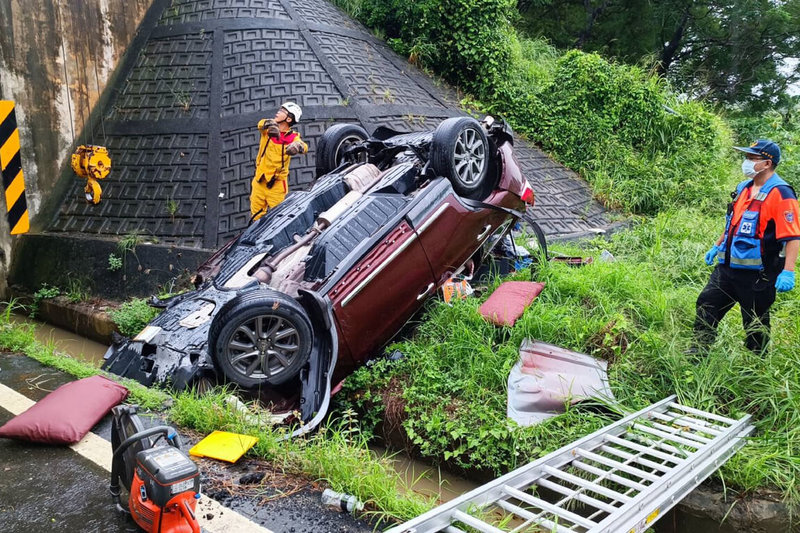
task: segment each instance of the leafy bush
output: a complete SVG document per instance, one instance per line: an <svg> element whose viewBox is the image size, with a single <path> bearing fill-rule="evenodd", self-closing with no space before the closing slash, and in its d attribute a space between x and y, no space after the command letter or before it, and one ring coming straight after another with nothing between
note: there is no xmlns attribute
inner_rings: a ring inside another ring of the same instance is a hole
<svg viewBox="0 0 800 533"><path fill-rule="evenodd" d="M114 272L120 270L123 266L123 259L119 256L111 252L108 257L108 270Z"/></svg>
<svg viewBox="0 0 800 533"><path fill-rule="evenodd" d="M377 29L397 52L423 67L432 69L449 81L482 98L494 96L504 84L511 65L511 43L515 34L509 20L517 14L513 0L422 0L411 2L404 0L333 0L336 4L347 10L368 26Z"/></svg>
<svg viewBox="0 0 800 533"><path fill-rule="evenodd" d="M779 175L794 186L796 190L800 190L800 104L796 104L794 107L783 112L771 111L760 116L737 116L731 120L732 126L736 132L738 145L745 146L760 138L767 138L777 142L781 149L781 162L778 168Z"/></svg>
<svg viewBox="0 0 800 533"><path fill-rule="evenodd" d="M150 307L144 299L134 299L123 304L117 309L110 312L112 319L117 325L121 333L127 336L132 337L141 331L159 312L157 309Z"/></svg>
<svg viewBox="0 0 800 533"><path fill-rule="evenodd" d="M696 102L677 102L663 81L635 67L613 64L596 55L571 50L559 59L553 77L528 105L508 110L510 118L523 132L527 132L566 165L580 172L592 185L595 195L608 206L635 213L652 214L669 207L721 200L721 194L730 178L730 133L724 121Z"/></svg>
<svg viewBox="0 0 800 533"><path fill-rule="evenodd" d="M58 297L61 291L58 287L50 286L45 283L34 293L30 309L29 317L35 318L38 312L40 303L44 300Z"/></svg>

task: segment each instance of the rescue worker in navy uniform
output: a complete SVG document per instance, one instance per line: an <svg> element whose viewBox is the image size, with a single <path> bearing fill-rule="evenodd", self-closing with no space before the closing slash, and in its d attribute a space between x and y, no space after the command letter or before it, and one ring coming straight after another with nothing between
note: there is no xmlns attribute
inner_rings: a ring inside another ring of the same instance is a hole
<svg viewBox="0 0 800 533"><path fill-rule="evenodd" d="M697 313L694 327L695 343L690 353L706 349L715 341L717 324L736 303L740 304L747 348L756 353L764 353L769 343L769 310L776 297L776 292L791 291L795 285L795 267L800 245L800 226L797 197L794 190L775 172L782 156L777 143L762 139L747 147L734 147L746 155L741 168L747 179L738 184L728 208L724 233L705 255L706 264L713 265L715 258L718 263L707 284L697 299Z"/></svg>
<svg viewBox="0 0 800 533"><path fill-rule="evenodd" d="M256 220L263 216L267 210L274 207L283 201L288 191L288 182L289 166L292 156L306 153L309 147L292 128L300 119L302 112L300 106L293 102L285 102L279 109L273 119L261 119L257 125L261 136L255 165L257 170L251 184L250 202L252 219Z"/></svg>

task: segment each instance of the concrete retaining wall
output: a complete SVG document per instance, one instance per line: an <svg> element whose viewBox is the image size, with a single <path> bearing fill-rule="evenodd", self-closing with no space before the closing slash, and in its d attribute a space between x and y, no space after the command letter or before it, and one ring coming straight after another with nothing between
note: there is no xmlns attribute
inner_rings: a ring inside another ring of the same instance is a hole
<svg viewBox="0 0 800 533"><path fill-rule="evenodd" d="M62 171L68 163L68 156L76 143L101 143L101 125L97 128L90 126L90 113L113 78L114 71L134 37L152 0L0 0L0 99L16 101L16 116L20 134L22 165L25 179L27 205L35 227L41 228L47 222L36 218L44 204L54 191ZM0 290L4 290L12 244L7 222L3 215L0 225Z"/></svg>

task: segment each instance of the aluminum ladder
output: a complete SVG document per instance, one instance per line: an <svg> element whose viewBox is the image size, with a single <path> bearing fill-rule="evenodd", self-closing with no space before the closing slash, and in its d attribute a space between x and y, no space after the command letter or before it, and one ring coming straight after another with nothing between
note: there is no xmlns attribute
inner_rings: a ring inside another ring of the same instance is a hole
<svg viewBox="0 0 800 533"><path fill-rule="evenodd" d="M390 530L385 533L424 533L433 532L462 533L466 530L487 533L527 532L638 533L645 531L661 516L674 506L745 444L745 438L754 431L748 415L736 420L681 405L671 396L610 425Z"/></svg>

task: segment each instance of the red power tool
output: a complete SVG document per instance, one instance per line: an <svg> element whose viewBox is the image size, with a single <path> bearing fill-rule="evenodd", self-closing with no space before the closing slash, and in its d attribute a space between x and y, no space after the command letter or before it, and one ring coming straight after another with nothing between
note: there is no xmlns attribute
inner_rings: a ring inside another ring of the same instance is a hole
<svg viewBox="0 0 800 533"><path fill-rule="evenodd" d="M201 533L195 513L196 502L200 495L199 471L196 464L180 449L180 437L172 427L160 426L144 429L135 406L118 406L113 409L112 436L113 455L110 491L119 511L129 514L140 527L149 533ZM129 494L127 510L122 506L120 500L120 480Z"/></svg>

